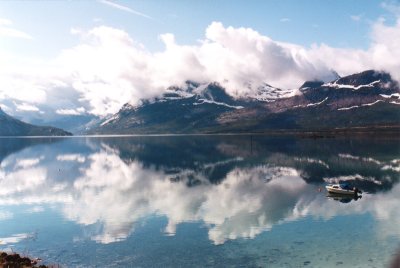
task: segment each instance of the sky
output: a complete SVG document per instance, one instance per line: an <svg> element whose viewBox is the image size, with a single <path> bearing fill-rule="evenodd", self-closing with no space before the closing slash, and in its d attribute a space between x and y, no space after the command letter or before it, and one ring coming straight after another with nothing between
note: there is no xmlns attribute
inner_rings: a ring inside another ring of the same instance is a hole
<svg viewBox="0 0 400 268"><path fill-rule="evenodd" d="M142 99L160 95L170 85L182 85L187 79L204 83L216 81L222 84L230 95L239 96L257 88L262 82L281 88L297 89L304 81L317 79L327 81L334 79L333 71L342 76L370 69L389 71L395 79L400 80L400 4L397 0L303 0L229 1L225 0L185 1L146 0L138 1L101 0L95 1L4 1L0 2L0 106L7 112L14 115L28 114L43 117L88 114L106 116L115 113L127 102L137 104Z"/></svg>

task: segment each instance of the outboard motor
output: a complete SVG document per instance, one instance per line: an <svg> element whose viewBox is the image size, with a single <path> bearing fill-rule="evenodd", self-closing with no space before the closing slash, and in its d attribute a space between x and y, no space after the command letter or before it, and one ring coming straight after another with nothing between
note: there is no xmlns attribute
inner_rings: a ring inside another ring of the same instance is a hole
<svg viewBox="0 0 400 268"><path fill-rule="evenodd" d="M362 191L355 187L353 188L354 192L354 195L362 194Z"/></svg>

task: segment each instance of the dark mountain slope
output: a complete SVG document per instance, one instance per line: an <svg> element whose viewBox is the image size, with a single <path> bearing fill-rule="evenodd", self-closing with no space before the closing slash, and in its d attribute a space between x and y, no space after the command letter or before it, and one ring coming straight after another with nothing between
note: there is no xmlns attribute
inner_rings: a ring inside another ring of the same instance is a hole
<svg viewBox="0 0 400 268"><path fill-rule="evenodd" d="M45 126L38 126L26 123L12 117L7 114L0 109L0 136L68 136L72 134L61 129Z"/></svg>
<svg viewBox="0 0 400 268"><path fill-rule="evenodd" d="M318 81L309 81L304 83L296 94L289 94L282 90L271 87L266 84L253 94L236 99L227 94L219 84L213 83L202 85L190 82L184 88L170 87L162 97L148 101L143 101L141 105L135 107L129 104L124 105L119 112L93 129L88 133L105 134L200 133L253 132L260 132L285 129L305 131L310 130L361 127L369 128L373 127L400 126L400 92L399 85L387 73L370 70L364 72L340 78L329 83L325 83Z"/></svg>

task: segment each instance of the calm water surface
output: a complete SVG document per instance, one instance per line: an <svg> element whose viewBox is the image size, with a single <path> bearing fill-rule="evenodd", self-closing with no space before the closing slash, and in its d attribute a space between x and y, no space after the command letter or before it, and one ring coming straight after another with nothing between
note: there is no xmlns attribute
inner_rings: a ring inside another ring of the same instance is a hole
<svg viewBox="0 0 400 268"><path fill-rule="evenodd" d="M25 139L0 138L0 250L13 250L68 267L238 267L386 267L400 247L400 149L398 140L360 139L320 139L271 138L260 136L166 136L160 137L117 137L53 139L49 138ZM347 180L364 191L361 199L327 197L324 184Z"/></svg>

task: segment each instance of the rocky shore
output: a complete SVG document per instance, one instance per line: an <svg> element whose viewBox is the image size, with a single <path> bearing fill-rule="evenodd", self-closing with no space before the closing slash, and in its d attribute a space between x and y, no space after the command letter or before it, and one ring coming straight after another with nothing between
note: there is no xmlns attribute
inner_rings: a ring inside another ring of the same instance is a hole
<svg viewBox="0 0 400 268"><path fill-rule="evenodd" d="M37 264L42 260L38 259L33 259L26 257L20 256L20 255L16 253L12 253L0 252L0 268L26 268L30 267L35 268L48 268L50 267L45 265L41 265Z"/></svg>

